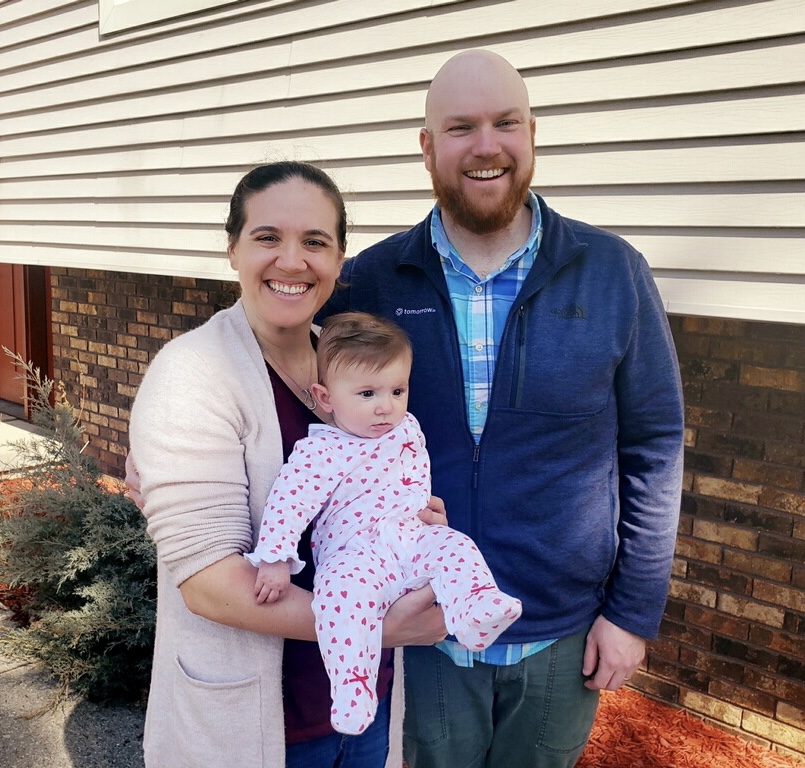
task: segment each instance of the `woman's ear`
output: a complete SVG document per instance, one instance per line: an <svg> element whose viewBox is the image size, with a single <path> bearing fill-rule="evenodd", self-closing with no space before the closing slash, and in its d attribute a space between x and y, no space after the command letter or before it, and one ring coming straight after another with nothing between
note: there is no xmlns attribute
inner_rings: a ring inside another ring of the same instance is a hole
<svg viewBox="0 0 805 768"><path fill-rule="evenodd" d="M330 398L329 391L325 385L318 383L313 383L310 388L312 394L316 402L321 409L327 413L332 413L332 407L330 403Z"/></svg>

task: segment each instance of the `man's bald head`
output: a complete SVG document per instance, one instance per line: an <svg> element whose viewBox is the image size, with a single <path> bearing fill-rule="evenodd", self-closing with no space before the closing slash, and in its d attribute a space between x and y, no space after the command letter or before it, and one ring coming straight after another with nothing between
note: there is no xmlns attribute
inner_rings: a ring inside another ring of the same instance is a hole
<svg viewBox="0 0 805 768"><path fill-rule="evenodd" d="M502 56L487 50L475 49L458 53L445 62L434 77L427 92L425 108L426 127L431 131L443 120L449 109L457 109L469 100L475 103L494 103L503 96L530 116L529 96L526 86L519 72Z"/></svg>

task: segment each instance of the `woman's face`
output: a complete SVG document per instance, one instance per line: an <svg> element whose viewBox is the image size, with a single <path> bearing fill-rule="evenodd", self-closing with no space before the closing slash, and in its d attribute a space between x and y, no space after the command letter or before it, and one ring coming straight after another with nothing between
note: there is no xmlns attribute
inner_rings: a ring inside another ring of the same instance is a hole
<svg viewBox="0 0 805 768"><path fill-rule="evenodd" d="M333 202L320 188L299 178L292 178L251 195L245 205L245 222L237 241L229 248L230 265L237 271L247 315L256 333L310 326L313 317L331 295L344 257L338 242L338 214Z"/></svg>

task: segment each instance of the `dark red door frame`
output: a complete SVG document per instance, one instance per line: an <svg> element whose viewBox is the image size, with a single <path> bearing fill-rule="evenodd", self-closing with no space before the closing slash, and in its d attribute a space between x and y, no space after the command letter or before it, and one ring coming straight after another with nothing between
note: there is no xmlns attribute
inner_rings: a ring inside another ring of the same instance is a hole
<svg viewBox="0 0 805 768"><path fill-rule="evenodd" d="M3 343L26 360L32 362L45 376L52 377L53 367L50 274L47 267L32 265L6 265L0 265L3 283L2 290L3 303L2 320L6 326L2 330ZM24 407L25 417L29 416L25 385L14 380L19 373L3 355L0 367L2 397L13 404Z"/></svg>

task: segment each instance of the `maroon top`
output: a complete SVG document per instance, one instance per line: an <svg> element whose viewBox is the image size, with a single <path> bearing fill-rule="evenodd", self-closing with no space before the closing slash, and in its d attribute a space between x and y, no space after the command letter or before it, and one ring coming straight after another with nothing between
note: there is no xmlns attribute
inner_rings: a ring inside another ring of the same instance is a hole
<svg viewBox="0 0 805 768"><path fill-rule="evenodd" d="M317 643L286 639L284 644L283 663L283 694L286 743L293 744L333 734L330 718L331 700L329 682ZM267 364L276 403L283 445L283 459L287 461L297 440L308 435L308 426L321 420L297 398L272 368ZM298 555L306 564L301 572L291 577L292 583L312 592L314 571L310 544L312 525L302 535L298 548ZM381 655L377 689L378 701L390 692L393 672L393 652L387 648Z"/></svg>

